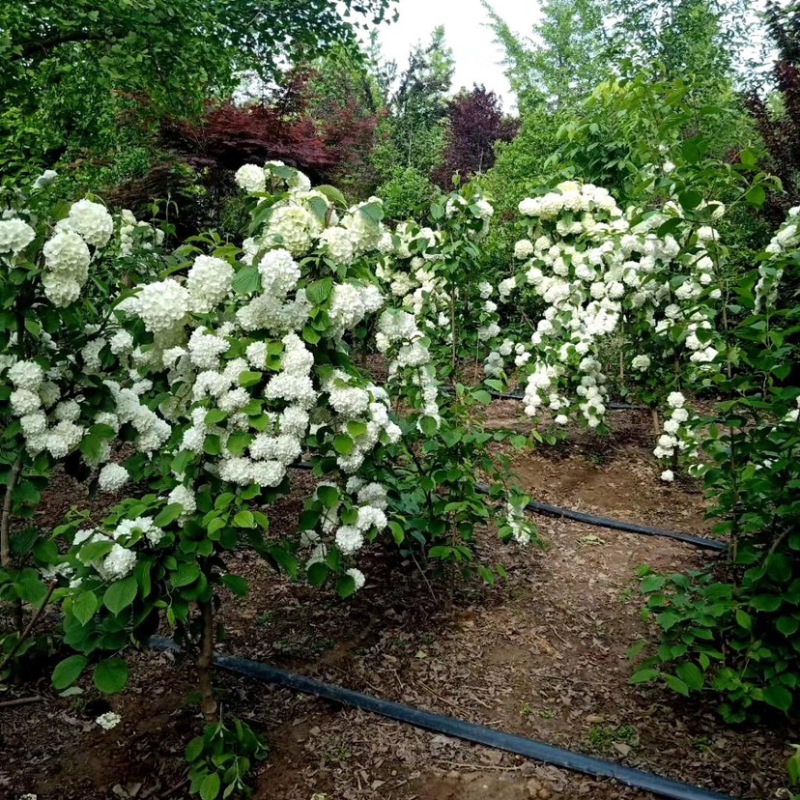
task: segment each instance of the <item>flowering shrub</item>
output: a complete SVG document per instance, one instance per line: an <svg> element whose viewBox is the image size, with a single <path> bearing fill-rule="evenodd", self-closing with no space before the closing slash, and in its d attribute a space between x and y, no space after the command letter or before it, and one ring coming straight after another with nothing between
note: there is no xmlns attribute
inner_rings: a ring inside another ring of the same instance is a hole
<svg viewBox="0 0 800 800"><path fill-rule="evenodd" d="M0 387L0 479L5 491L0 523L0 598L16 607L17 630L2 639L0 673L37 644L34 639L21 638L24 602L38 608L58 594L56 588L55 545L33 526L12 532L12 520L30 519L55 465L62 462L70 473L84 478L95 469L114 483L114 467L108 464L115 432L108 423L112 394L101 377L127 335L118 331L108 311L109 300L123 288L127 276L148 275L158 261L156 252L162 238L161 232L135 220L129 211L114 219L101 204L88 199L52 206L48 187L58 177L51 170L40 177L30 193L7 193L0 198L5 207L0 222Z"/></svg>
<svg viewBox="0 0 800 800"><path fill-rule="evenodd" d="M140 485L97 525L75 511L54 533L67 550L46 541L41 558L48 594L62 601L65 643L77 653L60 661L52 677L55 689L66 689L91 667L96 688L110 694L124 690L128 673L123 651L131 643L142 645L165 619L185 645L196 650L203 713L210 727L190 748L192 788L205 798L240 790L248 764L264 750L254 733L237 721L220 722L210 676L220 586L243 596L248 584L228 570L226 555L240 547L251 548L293 577L303 576L316 587L332 581L343 598L362 588L367 577L354 565L359 551L390 524L398 544L407 536L426 547L425 556L453 562L470 562L474 525L491 516L478 492L476 470L494 463L479 451L491 436L466 432L453 440L476 397L466 396L451 367L433 359L415 317L397 309L385 310L378 323L378 346L392 359L386 389L364 376L350 360L348 341L363 339L369 319L384 307L385 299L374 277L375 267L416 246L419 230L393 236L381 225L381 202L375 198L349 209L329 186L313 191L306 176L275 161L264 166L244 165L235 177L254 203L250 235L238 250L205 236L179 250L157 277L135 269L102 286L103 321L92 324L92 288L72 323L86 337L77 362L66 341L62 353L46 344L34 355L11 340L3 366L13 389L6 398L21 459L48 458L41 471L78 453L99 491L116 493ZM75 312L93 260L115 233L116 263L124 266L142 232L128 214L115 225L99 204L83 202L73 205L42 246L41 292L49 305ZM452 312L456 288L492 208L487 203L454 197L445 214L450 226L434 235L439 286ZM292 466L309 459L321 482L308 500L297 535L287 540L271 536L267 507L291 488ZM16 216L2 230L4 246L15 260L35 237ZM403 464L420 463L424 461L423 502L410 514ZM531 536L519 510L526 499L516 496L500 532L526 542ZM440 414L439 368L452 379L453 397ZM419 296L419 319L441 300L423 291ZM397 422L392 420L390 396L408 413ZM20 598L37 604L41 588ZM19 584L9 569L5 589ZM35 569L30 569L30 582L43 586ZM104 728L119 721L110 717L97 721ZM449 331L462 320L450 312ZM481 566L483 577L492 581L495 573ZM402 478L387 467L398 461Z"/></svg>
<svg viewBox="0 0 800 800"><path fill-rule="evenodd" d="M789 380L791 365L798 357L789 335L799 321L796 307L779 311L765 298L775 292L782 273L797 268L796 210L770 245L758 270L744 278L737 293L737 304L744 312L741 322L729 331L729 347L739 367L730 377L724 369L715 375L715 388L725 399L710 418L700 417L696 421L703 458L697 470L715 504L710 515L719 521L715 530L730 537L728 563L697 575L665 577L646 572L641 587L648 597L648 608L663 632L661 647L651 653L631 680L635 682L662 681L683 695L709 688L723 697L719 709L726 720L736 722L763 715L766 706L792 715L797 709L800 585L798 565L800 506L797 489L800 484L800 388Z"/></svg>
<svg viewBox="0 0 800 800"><path fill-rule="evenodd" d="M663 471L665 481L673 479L679 453L691 463L697 454L682 391L711 386L714 376L726 363L724 328L728 317L719 313L720 301L729 290L728 254L716 227L727 211L719 202L707 202L680 182L672 162L665 163L662 177L650 179L655 188L669 188L675 196L656 211L631 208L624 213L607 191L597 186L570 181L559 184L555 191L521 201L519 211L530 220L529 237L517 242L513 254L520 266L515 275L499 283L501 305L501 316L513 319L519 306L528 311L522 316L534 333L522 334L521 325L507 325L508 334L501 338L499 324L487 329L486 341L493 347L485 359L484 372L494 380L519 381L525 386L525 411L534 418L547 408L556 426L565 426L575 414L589 427L605 430L605 416L615 378L623 395L632 382L636 394L655 406L665 405L669 412L655 450L656 457L671 460L670 468ZM748 187L743 197L753 197L758 184Z"/></svg>
<svg viewBox="0 0 800 800"><path fill-rule="evenodd" d="M483 388L472 389L461 373L496 322L497 306L489 298L495 289L482 279L480 243L486 233L493 211L491 205L468 188L463 194L452 193L443 204L434 204L430 215L438 228L422 228L412 223L400 223L394 234L394 247L378 271L393 304L379 318L376 347L388 360L388 392L402 401L401 439L381 454L383 462L376 460L383 482L392 487L390 527L398 543L408 552L420 551L424 559L436 559L451 576L456 568L466 571L474 567L486 582L493 582L496 574L505 574L502 568L474 562L475 528L497 518L500 537L527 544L536 537L521 511L528 501L512 477L507 457L493 455L487 445L507 441L519 447L525 444L525 437L483 431L481 410L492 398ZM478 481L481 475L491 484L489 501L482 493Z"/></svg>

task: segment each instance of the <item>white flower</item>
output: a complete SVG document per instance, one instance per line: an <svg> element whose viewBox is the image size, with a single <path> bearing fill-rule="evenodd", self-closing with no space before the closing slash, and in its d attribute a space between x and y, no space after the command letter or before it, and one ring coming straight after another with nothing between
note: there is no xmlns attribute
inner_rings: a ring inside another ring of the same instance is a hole
<svg viewBox="0 0 800 800"><path fill-rule="evenodd" d="M82 284L88 276L88 269L91 259L91 254L84 239L77 233L68 229L60 229L45 244L42 251L47 269L60 274L64 278L70 278Z"/></svg>
<svg viewBox="0 0 800 800"><path fill-rule="evenodd" d="M119 580L125 577L132 572L136 564L136 554L132 551L123 547L118 544L114 544L113 548L103 561L99 571L102 577L112 581Z"/></svg>
<svg viewBox="0 0 800 800"><path fill-rule="evenodd" d="M290 291L296 286L301 274L300 267L288 250L282 249L270 250L265 254L258 266L258 270L261 277L262 291L266 294L281 299L285 298Z"/></svg>
<svg viewBox="0 0 800 800"><path fill-rule="evenodd" d="M364 537L360 530L353 526L341 526L336 533L335 540L337 545L344 555L352 555L360 550L364 544Z"/></svg>
<svg viewBox="0 0 800 800"><path fill-rule="evenodd" d="M685 402L685 398L683 394L679 392L673 392L668 395L667 402L670 407L674 409L678 409L683 408Z"/></svg>
<svg viewBox="0 0 800 800"><path fill-rule="evenodd" d="M160 333L169 331L173 329L184 320L189 310L190 302L190 295L188 290L172 279L145 285L138 295L137 314L143 321L147 330L153 333Z"/></svg>
<svg viewBox="0 0 800 800"><path fill-rule="evenodd" d="M238 186L248 193L263 193L266 189L266 177L264 169L254 164L245 164L239 168L235 174L235 180Z"/></svg>
<svg viewBox="0 0 800 800"><path fill-rule="evenodd" d="M347 265L351 263L355 255L355 246L352 234L350 230L342 227L332 227L323 231L320 237L320 244L325 246L331 258L339 264Z"/></svg>
<svg viewBox="0 0 800 800"><path fill-rule="evenodd" d="M675 477L672 470L664 470L661 475L661 480L665 482L673 482Z"/></svg>
<svg viewBox="0 0 800 800"><path fill-rule="evenodd" d="M190 294L192 310L198 313L207 313L211 311L224 301L229 294L234 276L234 268L226 261L220 258L199 255L194 261L192 266L187 275L186 288Z"/></svg>
<svg viewBox="0 0 800 800"><path fill-rule="evenodd" d="M167 499L170 504L180 504L183 508L183 517L187 517L195 512L197 507L195 497L192 491L182 484L178 484L169 494Z"/></svg>
<svg viewBox="0 0 800 800"><path fill-rule="evenodd" d="M36 362L23 360L17 362L11 366L7 373L8 378L17 389L25 389L34 392L38 391L44 379L44 371Z"/></svg>
<svg viewBox="0 0 800 800"><path fill-rule="evenodd" d="M134 348L134 341L132 336L127 330L120 330L112 336L109 342L109 347L113 355L128 355Z"/></svg>
<svg viewBox="0 0 800 800"><path fill-rule="evenodd" d="M197 328L192 334L187 347L192 363L201 370L216 370L219 365L219 357L227 351L230 345L227 340L221 337L208 334L205 328Z"/></svg>
<svg viewBox="0 0 800 800"><path fill-rule="evenodd" d="M514 257L519 260L525 260L531 257L534 251L534 245L530 240L524 239L516 242L514 252Z"/></svg>
<svg viewBox="0 0 800 800"><path fill-rule="evenodd" d="M97 248L106 246L113 232L113 220L104 205L84 199L73 204L66 220L67 227L81 236L87 244Z"/></svg>
<svg viewBox="0 0 800 800"><path fill-rule="evenodd" d="M356 591L360 590L364 586L365 582L365 577L363 573L359 570L355 568L351 568L346 571L346 574L352 578L355 584Z"/></svg>
<svg viewBox="0 0 800 800"><path fill-rule="evenodd" d="M651 360L649 356L642 354L634 357L632 364L633 368L641 371L645 371L649 368L651 364Z"/></svg>
<svg viewBox="0 0 800 800"><path fill-rule="evenodd" d="M58 178L58 172L51 169L47 169L34 181L33 188L38 189L42 188L51 184Z"/></svg>
<svg viewBox="0 0 800 800"><path fill-rule="evenodd" d="M321 231L321 224L314 214L302 205L294 204L274 206L273 211L267 223L265 238L273 241L277 246L282 247L289 251L292 256L298 257L306 254Z"/></svg>
<svg viewBox="0 0 800 800"><path fill-rule="evenodd" d="M20 417L34 413L40 409L42 404L39 395L32 391L27 389L17 389L10 394L10 402L12 411L15 415Z"/></svg>
<svg viewBox="0 0 800 800"><path fill-rule="evenodd" d="M113 712L106 712L96 718L95 722L102 728L107 731L116 727L121 721L121 717L117 714Z"/></svg>
<svg viewBox="0 0 800 800"><path fill-rule="evenodd" d="M98 485L101 491L108 492L117 492L127 483L130 478L128 471L123 466L116 464L107 464L101 470L98 477Z"/></svg>
<svg viewBox="0 0 800 800"><path fill-rule="evenodd" d="M13 217L12 219L0 220L0 253L11 253L15 256L29 245L35 239L35 231L26 223L22 220Z"/></svg>

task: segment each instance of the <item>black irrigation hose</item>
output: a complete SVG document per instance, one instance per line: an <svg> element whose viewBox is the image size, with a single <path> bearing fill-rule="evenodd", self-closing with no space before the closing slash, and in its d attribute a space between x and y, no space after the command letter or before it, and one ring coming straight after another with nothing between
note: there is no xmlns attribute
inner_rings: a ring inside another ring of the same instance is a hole
<svg viewBox="0 0 800 800"><path fill-rule="evenodd" d="M557 518L565 518L585 524L629 533L670 539L692 545L698 548L719 551L725 551L728 546L724 543L713 539L674 532L606 518L562 508L539 502L532 501L525 507L528 511ZM489 488L483 485L479 485L477 489L479 493L489 495Z"/></svg>
<svg viewBox="0 0 800 800"><path fill-rule="evenodd" d="M222 655L214 657L214 665L227 671L379 715L432 732L512 753L561 768L595 777L612 779L624 785L650 792L657 796L674 800L732 800L728 796L607 761L578 754L533 740L505 733L483 726L457 719L416 709L275 668L255 661ZM153 637L148 644L157 651L176 651L180 649L175 642L161 637Z"/></svg>
<svg viewBox="0 0 800 800"><path fill-rule="evenodd" d="M612 410L647 411L651 408L644 405L634 405L622 403L612 403L608 404L607 409ZM495 392L496 391L485 390L493 399L521 401L525 400L524 395ZM452 390L448 389L442 389L447 394L452 394Z"/></svg>
<svg viewBox="0 0 800 800"><path fill-rule="evenodd" d="M562 518L597 527L601 527L628 533L669 539L694 546L699 548L721 552L727 550L727 545L723 542L708 538L695 536L626 522L575 511L531 500L526 506L526 510L542 515L558 518ZM292 465L293 468L309 471L314 468L309 464L300 462ZM490 491L487 486L479 484L476 489L480 494L489 495Z"/></svg>

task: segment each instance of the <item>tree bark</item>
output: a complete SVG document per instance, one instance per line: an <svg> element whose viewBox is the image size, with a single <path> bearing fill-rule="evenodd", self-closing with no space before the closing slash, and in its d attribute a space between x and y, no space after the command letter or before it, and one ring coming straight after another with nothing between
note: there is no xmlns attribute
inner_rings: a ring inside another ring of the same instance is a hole
<svg viewBox="0 0 800 800"><path fill-rule="evenodd" d="M201 615L202 627L200 652L197 663L198 671L199 688L202 695L201 707L206 722L210 724L218 722L218 706L214 696L211 672L213 661L214 639L214 617L212 599L205 602L197 602Z"/></svg>
<svg viewBox="0 0 800 800"><path fill-rule="evenodd" d="M2 514L0 517L0 564L7 570L13 566L12 562L10 544L10 529L11 515L13 503L13 492L16 487L22 468L22 455L19 455L13 465L11 471L11 475L5 491L2 510Z"/></svg>

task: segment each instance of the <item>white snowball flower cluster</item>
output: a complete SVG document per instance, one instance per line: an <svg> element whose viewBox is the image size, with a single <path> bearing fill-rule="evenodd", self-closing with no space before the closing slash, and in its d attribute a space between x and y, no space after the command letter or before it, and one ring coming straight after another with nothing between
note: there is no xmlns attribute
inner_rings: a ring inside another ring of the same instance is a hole
<svg viewBox="0 0 800 800"><path fill-rule="evenodd" d="M233 279L235 273L233 267L223 259L201 255L196 258L188 273L186 282L191 310L197 313L207 313L223 302L230 292Z"/></svg>
<svg viewBox="0 0 800 800"><path fill-rule="evenodd" d="M144 323L147 330L152 333L167 333L180 326L189 312L191 304L191 297L188 289L172 278L161 281L144 285L132 302L126 304L125 310L138 316Z"/></svg>
<svg viewBox="0 0 800 800"><path fill-rule="evenodd" d="M267 252L259 263L258 270L261 278L262 290L265 294L281 299L285 298L296 286L301 274L300 267L287 249L276 249Z"/></svg>
<svg viewBox="0 0 800 800"><path fill-rule="evenodd" d="M766 249L766 253L772 257L759 265L759 279L755 288L756 310L763 311L774 306L778 297L778 288L784 273L784 267L780 259L800 245L800 206L790 209L787 219L772 239Z"/></svg>
<svg viewBox="0 0 800 800"><path fill-rule="evenodd" d="M145 252L150 252L162 245L165 237L164 231L159 228L155 228L145 221L138 221L133 213L127 209L123 209L120 215L119 242L119 256L124 257L132 256L139 249Z"/></svg>
<svg viewBox="0 0 800 800"><path fill-rule="evenodd" d="M46 269L42 277L42 282L46 296L55 306L64 307L73 303L78 299L81 289L88 279L91 254L86 243L78 233L67 229L57 231L45 244L42 251Z"/></svg>
<svg viewBox="0 0 800 800"><path fill-rule="evenodd" d="M105 207L101 204L85 199L72 204L68 216L58 224L58 227L73 231L79 235L88 245L97 248L106 247L113 233L114 227L113 219Z"/></svg>
<svg viewBox="0 0 800 800"><path fill-rule="evenodd" d="M375 313L383 306L384 301L379 289L371 284L360 286L349 283L341 283L334 286L332 294L329 315L337 331L343 331L356 326L369 314Z"/></svg>
<svg viewBox="0 0 800 800"><path fill-rule="evenodd" d="M98 477L98 484L101 491L108 492L118 492L128 483L130 476L126 468L117 464L107 464L101 470Z"/></svg>
<svg viewBox="0 0 800 800"><path fill-rule="evenodd" d="M607 405L607 378L603 373L603 342L623 328L638 326L652 329L655 340L667 349L675 346L670 329L680 324L691 366L699 371L717 368L719 353L714 340L700 330L713 330L719 290L714 287L715 264L712 251L719 239L717 232L709 226L700 229L692 248L683 249L673 234L658 235L665 222L683 214L678 204L670 201L661 212L642 214L632 209L624 216L607 190L586 184L563 182L554 192L521 202L519 211L533 219L532 236L518 243L514 254L524 263L515 281L510 279L499 286L501 299L508 299L523 279L545 305L545 311L523 351L510 339L497 344L498 328L480 327L479 338L495 343L484 364L486 375L503 376L507 358L513 355L515 366L527 368L526 411L532 416L545 406L561 419L576 405L590 427L601 424ZM640 353L633 358L633 368L645 377L652 367L651 357ZM684 277L680 283L673 282L676 275ZM574 392L578 400L567 397Z"/></svg>
<svg viewBox="0 0 800 800"><path fill-rule="evenodd" d="M686 400L682 392L671 392L667 398L668 410L663 427L664 432L659 438L653 454L659 459L675 459L680 452L693 463L690 468L694 468L699 462L699 455L695 436L689 424L691 414L686 406ZM662 480L669 482L675 478L672 470L668 469L662 473Z"/></svg>
<svg viewBox="0 0 800 800"><path fill-rule="evenodd" d="M526 545L530 544L531 540L531 528L525 517L524 510L517 509L509 502L506 508L506 523L511 528L513 540L519 544Z"/></svg>
<svg viewBox="0 0 800 800"><path fill-rule="evenodd" d="M254 164L245 164L237 170L234 177L237 184L240 188L249 193L262 193L266 191L266 174L264 168Z"/></svg>
<svg viewBox="0 0 800 800"><path fill-rule="evenodd" d="M119 725L122 719L121 716L113 712L106 712L95 719L96 724L98 725L106 731L111 730Z"/></svg>
<svg viewBox="0 0 800 800"><path fill-rule="evenodd" d="M10 253L12 257L17 255L23 250L35 239L35 232L32 227L22 220L18 218L0 219L0 254Z"/></svg>

